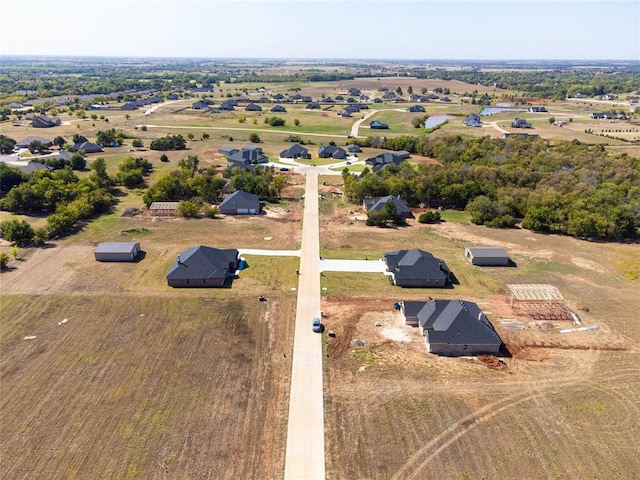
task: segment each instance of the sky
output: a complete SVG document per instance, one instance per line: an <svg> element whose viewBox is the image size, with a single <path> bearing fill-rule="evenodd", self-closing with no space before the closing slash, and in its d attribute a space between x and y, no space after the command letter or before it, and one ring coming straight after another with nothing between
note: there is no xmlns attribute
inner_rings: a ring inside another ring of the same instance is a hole
<svg viewBox="0 0 640 480"><path fill-rule="evenodd" d="M306 59L529 60L640 60L640 0L497 0L368 0L354 1L332 0L255 0L249 1L211 0L0 0L0 55L113 56Z"/></svg>

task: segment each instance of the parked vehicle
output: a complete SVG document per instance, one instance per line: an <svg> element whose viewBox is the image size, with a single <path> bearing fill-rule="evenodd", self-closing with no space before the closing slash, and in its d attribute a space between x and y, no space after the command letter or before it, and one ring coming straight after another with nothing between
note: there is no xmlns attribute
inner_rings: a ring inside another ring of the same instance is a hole
<svg viewBox="0 0 640 480"><path fill-rule="evenodd" d="M312 326L313 330L313 332L317 333L321 333L322 331L322 325L320 320L318 317L314 317L313 320Z"/></svg>

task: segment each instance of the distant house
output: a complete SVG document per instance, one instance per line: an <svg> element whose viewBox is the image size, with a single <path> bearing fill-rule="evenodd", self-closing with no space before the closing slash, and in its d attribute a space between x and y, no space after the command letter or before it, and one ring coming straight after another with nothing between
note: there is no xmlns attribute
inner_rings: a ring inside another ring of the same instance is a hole
<svg viewBox="0 0 640 480"><path fill-rule="evenodd" d="M452 101L449 97L445 96L440 99L441 102L450 103Z"/></svg>
<svg viewBox="0 0 640 480"><path fill-rule="evenodd" d="M543 113L547 112L547 110L545 106L533 106L528 108L528 112L533 113Z"/></svg>
<svg viewBox="0 0 640 480"><path fill-rule="evenodd" d="M236 168L239 168L253 173L256 170L255 165L251 164L247 164L238 162L232 162L227 165L226 168L229 172Z"/></svg>
<svg viewBox="0 0 640 480"><path fill-rule="evenodd" d="M8 107L11 109L19 109L23 108L23 104L18 103L14 102L12 102L8 104Z"/></svg>
<svg viewBox="0 0 640 480"><path fill-rule="evenodd" d="M252 164L267 163L269 158L263 154L261 147L249 146L243 146L240 150L234 149L230 149L226 160L231 163L237 162L238 163Z"/></svg>
<svg viewBox="0 0 640 480"><path fill-rule="evenodd" d="M375 121L370 122L370 128L373 129L388 129L389 127L388 125L377 120L373 120Z"/></svg>
<svg viewBox="0 0 640 480"><path fill-rule="evenodd" d="M606 94L601 97L602 100L609 101L613 100L617 97L615 95L611 94Z"/></svg>
<svg viewBox="0 0 640 480"><path fill-rule="evenodd" d="M119 108L122 110L127 110L131 111L132 110L137 110L139 107L137 102L133 101L132 102L128 102L124 104Z"/></svg>
<svg viewBox="0 0 640 480"><path fill-rule="evenodd" d="M534 139L539 137L539 135L537 134L522 133L512 132L510 133L508 132L503 134L501 138L518 137L520 137L528 139Z"/></svg>
<svg viewBox="0 0 640 480"><path fill-rule="evenodd" d="M310 110L315 109L320 109L321 107L319 103L315 102L311 102L310 104L309 102L305 108Z"/></svg>
<svg viewBox="0 0 640 480"><path fill-rule="evenodd" d="M172 287L220 287L224 285L228 277L234 275L238 262L239 251L235 249L220 249L204 246L198 246L180 253L166 276L168 285Z"/></svg>
<svg viewBox="0 0 640 480"><path fill-rule="evenodd" d="M86 153L94 153L103 152L103 148L99 145L86 141L88 142L77 143L72 146L71 150L75 152L82 150Z"/></svg>
<svg viewBox="0 0 640 480"><path fill-rule="evenodd" d="M137 257L140 252L140 243L136 242L103 242L98 245L94 253L96 260L104 262L131 262Z"/></svg>
<svg viewBox="0 0 640 480"><path fill-rule="evenodd" d="M507 266L509 263L509 257L505 249L501 247L465 247L465 258L474 265L483 266Z"/></svg>
<svg viewBox="0 0 640 480"><path fill-rule="evenodd" d="M479 115L477 114L471 114L463 122L465 126L474 127L482 127L482 122Z"/></svg>
<svg viewBox="0 0 640 480"><path fill-rule="evenodd" d="M365 164L370 165L372 172L376 172L382 169L389 164L394 164L398 165L404 161L409 157L409 154L404 152L388 152L377 155L376 157L372 157L365 159Z"/></svg>
<svg viewBox="0 0 640 480"><path fill-rule="evenodd" d="M275 105L275 106L271 108L271 112L274 113L284 113L286 112L286 108L281 105Z"/></svg>
<svg viewBox="0 0 640 480"><path fill-rule="evenodd" d="M178 201L157 201L156 202L152 202L149 208L150 213L155 216L176 216L177 214Z"/></svg>
<svg viewBox="0 0 640 480"><path fill-rule="evenodd" d="M425 112L426 111L424 107L420 105L414 105L410 107L408 107L407 111L413 113L421 112Z"/></svg>
<svg viewBox="0 0 640 480"><path fill-rule="evenodd" d="M29 136L24 139L16 143L15 148L28 148L31 143L35 140L39 141L43 145L47 148L52 146L52 141L46 138L37 136Z"/></svg>
<svg viewBox="0 0 640 480"><path fill-rule="evenodd" d="M297 158L301 158L310 159L311 155L308 150L304 147L296 143L290 147L280 152L280 158L290 158L294 159Z"/></svg>
<svg viewBox="0 0 640 480"><path fill-rule="evenodd" d="M241 190L237 190L231 194L225 197L225 198L221 203L219 207L220 213L228 215L237 215L246 214L255 215L260 213L260 201L258 196Z"/></svg>
<svg viewBox="0 0 640 480"><path fill-rule="evenodd" d="M212 102L209 100L204 99L196 102L191 105L191 108L195 110L208 110Z"/></svg>
<svg viewBox="0 0 640 480"><path fill-rule="evenodd" d="M166 96L167 100L178 100L179 97L177 93L172 93Z"/></svg>
<svg viewBox="0 0 640 480"><path fill-rule="evenodd" d="M234 111L235 109L235 104L231 101L224 101L218 108L219 110L224 111Z"/></svg>
<svg viewBox="0 0 640 480"><path fill-rule="evenodd" d="M349 144L346 148L347 151L352 154L357 153L361 153L362 151L358 144Z"/></svg>
<svg viewBox="0 0 640 480"><path fill-rule="evenodd" d="M379 104L384 102L383 101L381 98L380 98L377 97L373 99L373 103Z"/></svg>
<svg viewBox="0 0 640 480"><path fill-rule="evenodd" d="M53 167L46 165L33 161L32 161L24 165L18 165L6 164L17 169L24 173L29 174L42 170L52 171Z"/></svg>
<svg viewBox="0 0 640 480"><path fill-rule="evenodd" d="M502 341L486 316L476 303L460 300L432 300L427 302L413 301L402 301L400 309L407 325L418 326L425 339L426 348L429 353L448 356L468 356L486 354L498 354L502 345Z"/></svg>
<svg viewBox="0 0 640 480"><path fill-rule="evenodd" d="M395 206L397 215L403 218L410 218L413 216L411 211L407 205L399 198L391 195L386 195L388 196L364 199L363 206L365 212L372 211L381 212L386 205L390 200Z"/></svg>
<svg viewBox="0 0 640 480"><path fill-rule="evenodd" d="M277 93L273 95L272 99L276 101L280 101L284 99L285 98L283 94L279 93Z"/></svg>
<svg viewBox="0 0 640 480"><path fill-rule="evenodd" d="M532 128L532 124L527 122L525 119L520 118L516 118L512 121L511 126L513 128Z"/></svg>
<svg viewBox="0 0 640 480"><path fill-rule="evenodd" d="M318 154L319 158L347 159L347 152L343 148L332 145L321 146L318 150Z"/></svg>
<svg viewBox="0 0 640 480"><path fill-rule="evenodd" d="M611 113L603 112L594 112L589 115L590 118L595 119L606 119L611 120L615 116Z"/></svg>
<svg viewBox="0 0 640 480"><path fill-rule="evenodd" d="M32 126L35 128L50 128L61 125L61 120L57 117L49 117L45 115L34 115L32 121Z"/></svg>
<svg viewBox="0 0 640 480"><path fill-rule="evenodd" d="M418 249L401 250L385 253L383 257L395 285L403 287L444 287L451 282L451 273L444 261L434 257L431 253Z"/></svg>
<svg viewBox="0 0 640 480"><path fill-rule="evenodd" d="M245 110L248 111L262 111L262 107L259 105L255 103L251 103L245 107Z"/></svg>
<svg viewBox="0 0 640 480"><path fill-rule="evenodd" d="M351 96L358 96L361 94L361 90L357 88L352 87L348 89L348 94Z"/></svg>

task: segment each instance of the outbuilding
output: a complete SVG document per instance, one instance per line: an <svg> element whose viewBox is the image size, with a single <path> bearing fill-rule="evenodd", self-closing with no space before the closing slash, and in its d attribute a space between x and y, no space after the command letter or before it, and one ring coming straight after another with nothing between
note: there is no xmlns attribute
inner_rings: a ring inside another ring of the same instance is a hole
<svg viewBox="0 0 640 480"><path fill-rule="evenodd" d="M465 256L473 265L484 266L507 266L509 263L509 257L505 249L501 247L465 247Z"/></svg>
<svg viewBox="0 0 640 480"><path fill-rule="evenodd" d="M103 242L98 245L95 251L95 258L97 261L108 262L133 262L140 252L140 243L136 242Z"/></svg>

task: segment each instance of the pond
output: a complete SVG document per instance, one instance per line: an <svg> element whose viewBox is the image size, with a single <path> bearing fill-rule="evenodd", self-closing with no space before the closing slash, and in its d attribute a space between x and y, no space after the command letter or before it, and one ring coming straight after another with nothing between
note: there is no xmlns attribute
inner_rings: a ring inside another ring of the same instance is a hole
<svg viewBox="0 0 640 480"><path fill-rule="evenodd" d="M454 117L447 115L438 115L436 116L432 116L428 118L425 122L424 127L428 129L428 128L432 128L441 124Z"/></svg>
<svg viewBox="0 0 640 480"><path fill-rule="evenodd" d="M527 109L517 108L494 107L485 107L480 113L481 117L482 116L492 115L504 112L523 112Z"/></svg>

